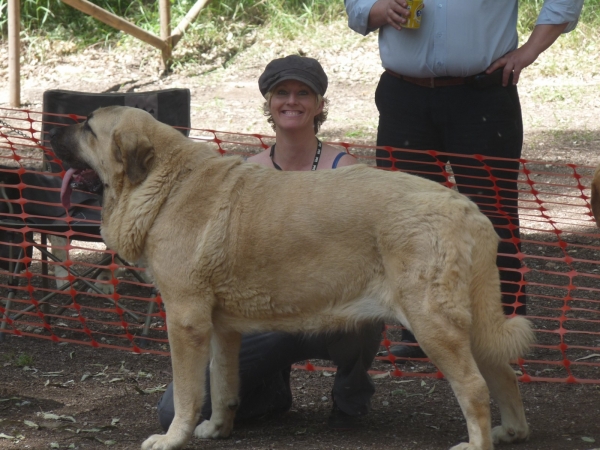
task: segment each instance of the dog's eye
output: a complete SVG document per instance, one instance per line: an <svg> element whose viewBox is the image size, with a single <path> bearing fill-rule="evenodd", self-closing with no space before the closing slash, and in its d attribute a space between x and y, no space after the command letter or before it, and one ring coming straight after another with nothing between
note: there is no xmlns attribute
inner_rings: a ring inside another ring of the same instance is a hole
<svg viewBox="0 0 600 450"><path fill-rule="evenodd" d="M88 120L86 120L83 125L83 129L90 132L95 138L96 136L96 135L93 130L90 126Z"/></svg>

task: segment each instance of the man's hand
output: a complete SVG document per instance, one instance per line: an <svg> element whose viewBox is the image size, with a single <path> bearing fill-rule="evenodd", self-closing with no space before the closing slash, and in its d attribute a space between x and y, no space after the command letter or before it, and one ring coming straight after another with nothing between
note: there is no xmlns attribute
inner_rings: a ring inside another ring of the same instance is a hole
<svg viewBox="0 0 600 450"><path fill-rule="evenodd" d="M503 73L502 84L503 86L507 86L511 72L513 76L512 82L515 86L518 82L521 70L533 63L538 58L539 54L525 44L521 47L513 51L508 53L494 62L485 72L489 74L499 68L504 67Z"/></svg>
<svg viewBox="0 0 600 450"><path fill-rule="evenodd" d="M389 25L398 30L401 30L406 23L409 12L408 5L406 0L378 0L371 9L369 15L369 21L368 26L372 29L376 29L385 25Z"/></svg>
<svg viewBox="0 0 600 450"><path fill-rule="evenodd" d="M518 49L508 53L492 63L485 72L489 74L498 69L504 66L503 75L503 86L507 86L511 71L513 75L513 79L512 84L517 85L521 71L535 61L541 53L551 46L564 30L567 25L566 23L557 25L537 25L526 43Z"/></svg>

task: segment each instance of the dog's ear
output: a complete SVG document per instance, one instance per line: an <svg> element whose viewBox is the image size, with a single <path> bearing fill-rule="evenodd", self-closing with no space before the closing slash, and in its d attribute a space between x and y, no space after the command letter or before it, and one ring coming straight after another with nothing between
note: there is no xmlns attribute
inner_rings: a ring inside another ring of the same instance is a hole
<svg viewBox="0 0 600 450"><path fill-rule="evenodd" d="M596 170L592 183L591 188L591 205L593 214L597 224L600 228L600 165Z"/></svg>
<svg viewBox="0 0 600 450"><path fill-rule="evenodd" d="M142 182L147 176L154 157L154 147L147 137L134 132L120 131L115 131L113 138L113 155L117 161L124 165L124 170L132 185L136 185Z"/></svg>

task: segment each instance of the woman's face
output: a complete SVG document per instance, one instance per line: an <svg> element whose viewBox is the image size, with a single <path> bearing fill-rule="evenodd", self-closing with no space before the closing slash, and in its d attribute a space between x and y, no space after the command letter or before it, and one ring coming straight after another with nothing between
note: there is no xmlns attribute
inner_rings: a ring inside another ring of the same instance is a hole
<svg viewBox="0 0 600 450"><path fill-rule="evenodd" d="M323 100L317 104L317 96L312 89L305 84L295 80L287 80L279 84L273 89L273 93L270 100L269 109L274 122L277 127L283 130L294 130L301 129L305 127L313 130L314 117L322 112L324 104Z"/></svg>

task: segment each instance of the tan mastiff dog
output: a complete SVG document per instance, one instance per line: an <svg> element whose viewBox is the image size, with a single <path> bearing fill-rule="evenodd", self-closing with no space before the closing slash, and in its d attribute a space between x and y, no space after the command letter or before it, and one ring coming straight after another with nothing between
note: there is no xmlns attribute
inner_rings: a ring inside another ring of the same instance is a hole
<svg viewBox="0 0 600 450"><path fill-rule="evenodd" d="M243 162L241 158L220 156L203 143L195 142L141 110L124 107L109 107L95 111L84 123L52 131L50 140L57 155L75 169L68 171L83 180L95 170L104 185L102 233L107 245L129 261L144 263L150 270L165 302L173 368L175 417L166 435L153 435L143 443L142 449L166 450L183 448L193 434L200 438L224 438L231 434L238 398L238 357L241 333L275 330L312 333L338 329L350 329L362 321L384 319L398 320L414 333L423 349L450 382L466 420L470 442L457 445L454 450L492 450L494 443L523 441L530 435L515 374L508 362L526 352L534 339L530 323L523 317L506 318L502 312L496 256L498 238L490 222L469 199L456 192L419 177L377 170L361 165L329 171L287 172ZM213 417L199 424L206 367L210 360ZM488 388L500 407L502 424L492 430Z"/></svg>

